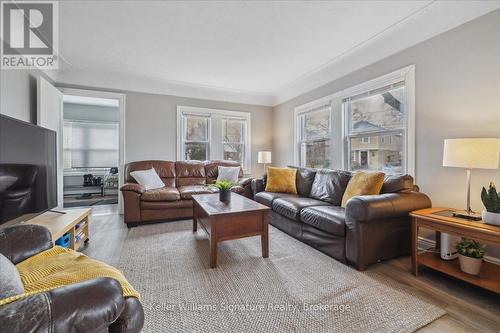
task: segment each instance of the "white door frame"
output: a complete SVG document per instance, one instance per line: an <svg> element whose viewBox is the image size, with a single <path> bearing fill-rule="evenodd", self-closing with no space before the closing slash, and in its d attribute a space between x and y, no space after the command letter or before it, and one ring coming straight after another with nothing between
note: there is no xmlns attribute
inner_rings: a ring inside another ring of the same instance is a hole
<svg viewBox="0 0 500 333"><path fill-rule="evenodd" d="M92 97L99 98L114 99L119 100L119 120L120 118L119 127L119 188L124 184L124 168L126 159L125 152L125 137L126 119L125 115L126 109L126 94L113 92L102 91L59 87L63 94L64 95L73 95L85 97ZM119 213L123 215L123 200L122 196L118 192L118 205Z"/></svg>

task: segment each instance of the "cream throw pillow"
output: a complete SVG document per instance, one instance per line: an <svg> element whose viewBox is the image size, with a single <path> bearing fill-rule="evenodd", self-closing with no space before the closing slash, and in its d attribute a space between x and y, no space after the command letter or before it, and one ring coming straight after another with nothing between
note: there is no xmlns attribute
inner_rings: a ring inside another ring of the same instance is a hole
<svg viewBox="0 0 500 333"><path fill-rule="evenodd" d="M154 168L152 168L148 170L141 170L130 172L130 174L139 184L144 186L146 190L156 189L161 188L163 188L165 185L161 179L158 175Z"/></svg>
<svg viewBox="0 0 500 333"><path fill-rule="evenodd" d="M218 166L218 174L217 181L224 180L225 180L229 181L233 183L237 183L240 170L240 167L232 167Z"/></svg>

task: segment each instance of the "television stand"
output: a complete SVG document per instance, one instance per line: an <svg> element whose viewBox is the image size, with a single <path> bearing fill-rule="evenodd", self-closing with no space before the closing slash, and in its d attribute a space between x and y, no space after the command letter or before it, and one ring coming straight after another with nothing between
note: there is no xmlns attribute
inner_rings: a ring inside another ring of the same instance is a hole
<svg viewBox="0 0 500 333"><path fill-rule="evenodd" d="M78 250L86 244L89 240L89 227L92 212L91 208L82 208L80 209L71 209L53 212L54 211L47 211L23 223L26 224L32 224L44 226L49 230L52 236L52 241L54 242L67 233L70 232L70 242L69 249Z"/></svg>

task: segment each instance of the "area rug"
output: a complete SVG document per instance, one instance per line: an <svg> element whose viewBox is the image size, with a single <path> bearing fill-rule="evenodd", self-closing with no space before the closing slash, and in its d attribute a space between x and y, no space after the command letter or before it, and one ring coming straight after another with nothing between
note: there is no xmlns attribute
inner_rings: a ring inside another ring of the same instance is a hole
<svg viewBox="0 0 500 333"><path fill-rule="evenodd" d="M140 292L145 312L145 332L412 332L445 314L444 310L424 300L410 289L370 271L359 272L298 241L270 226L270 256L266 259L261 257L260 236L220 243L218 250L218 269L209 269L209 240L200 227L197 233L192 233L192 221L183 221L137 227L130 230L124 245L119 266L135 289Z"/></svg>

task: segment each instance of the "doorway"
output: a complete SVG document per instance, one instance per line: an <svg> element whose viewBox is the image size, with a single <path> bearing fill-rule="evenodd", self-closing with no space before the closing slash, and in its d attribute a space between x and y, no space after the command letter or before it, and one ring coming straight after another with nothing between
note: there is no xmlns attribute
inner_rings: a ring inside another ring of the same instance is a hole
<svg viewBox="0 0 500 333"><path fill-rule="evenodd" d="M78 207L98 207L104 205L113 206L112 210L121 211L121 199L119 193L119 187L123 184L122 169L124 162L124 95L86 90L62 89L63 93L62 159L63 169L63 202L65 208Z"/></svg>

